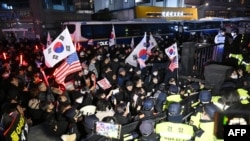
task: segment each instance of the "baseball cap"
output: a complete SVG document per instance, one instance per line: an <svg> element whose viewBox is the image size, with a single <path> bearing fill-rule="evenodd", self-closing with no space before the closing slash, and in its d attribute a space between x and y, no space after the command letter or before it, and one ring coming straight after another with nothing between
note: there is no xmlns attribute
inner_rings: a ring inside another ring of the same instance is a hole
<svg viewBox="0 0 250 141"><path fill-rule="evenodd" d="M168 121L177 123L181 123L183 121L183 117L181 113L182 110L181 105L181 104L177 102L173 102L172 104L171 102L168 108L168 115L167 117Z"/></svg>
<svg viewBox="0 0 250 141"><path fill-rule="evenodd" d="M212 103L210 103L205 105L204 106L204 111L208 114L211 119L214 119L214 116L215 112L221 111L220 110L217 106Z"/></svg>
<svg viewBox="0 0 250 141"><path fill-rule="evenodd" d="M139 127L139 129L142 135L147 136L148 136L153 133L154 129L155 123L152 119L150 119L146 120L142 121L142 122Z"/></svg>
<svg viewBox="0 0 250 141"><path fill-rule="evenodd" d="M195 82L191 84L191 88L196 92L200 89L200 86L198 82Z"/></svg>
<svg viewBox="0 0 250 141"><path fill-rule="evenodd" d="M177 94L178 92L178 86L174 85L170 85L168 91L169 89L169 93L173 94Z"/></svg>
<svg viewBox="0 0 250 141"><path fill-rule="evenodd" d="M146 98L143 103L143 107L145 110L149 110L153 108L154 106L154 100L150 98Z"/></svg>
<svg viewBox="0 0 250 141"><path fill-rule="evenodd" d="M157 98L157 101L162 102L166 101L167 94L165 92L161 92Z"/></svg>
<svg viewBox="0 0 250 141"><path fill-rule="evenodd" d="M211 92L207 90L203 90L199 92L199 99L201 103L209 103L211 101L212 97Z"/></svg>
<svg viewBox="0 0 250 141"><path fill-rule="evenodd" d="M168 108L168 115L173 116L181 115L181 104L177 102L173 102L172 104L171 102Z"/></svg>

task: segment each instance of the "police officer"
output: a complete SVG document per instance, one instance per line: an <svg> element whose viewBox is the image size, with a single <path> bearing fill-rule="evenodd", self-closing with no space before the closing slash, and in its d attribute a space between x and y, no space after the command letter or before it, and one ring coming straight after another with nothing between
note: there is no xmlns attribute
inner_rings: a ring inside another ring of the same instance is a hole
<svg viewBox="0 0 250 141"><path fill-rule="evenodd" d="M238 88L237 91L239 93L240 99L242 104L249 104L249 101L250 97L248 93L248 90L247 90L243 88Z"/></svg>
<svg viewBox="0 0 250 141"><path fill-rule="evenodd" d="M227 52L228 58L229 56L229 54L241 54L241 49L242 51L241 44L241 35L239 34L239 30L237 28L233 28L231 31L231 36L232 40L230 44L227 48ZM237 68L238 64L238 60L237 59L229 58L226 61L227 64L236 68Z"/></svg>
<svg viewBox="0 0 250 141"><path fill-rule="evenodd" d="M142 109L141 111L135 118L135 120L142 119L149 117L150 117L156 114L155 112L154 105L155 107L154 100L153 98L147 98L145 99L144 100L142 105Z"/></svg>
<svg viewBox="0 0 250 141"><path fill-rule="evenodd" d="M168 96L166 98L166 102L164 106L163 107L164 110L168 109L169 104L173 102L179 102L183 99L182 98L179 92L179 87L176 85L170 85L168 89Z"/></svg>
<svg viewBox="0 0 250 141"><path fill-rule="evenodd" d="M206 141L204 140L211 141L216 140L216 136L215 138L213 131L214 133L214 116L215 112L219 112L220 110L217 106L212 103L207 103L209 104L204 105L203 110L201 116L200 128L199 129L197 133L196 131L195 141Z"/></svg>
<svg viewBox="0 0 250 141"><path fill-rule="evenodd" d="M189 124L194 126L195 129L198 129L200 125L200 118L203 111L203 108L205 104L211 103L212 95L210 91L207 90L203 90L199 92L199 101L198 105L195 106L196 109L194 114L192 115L190 119Z"/></svg>
<svg viewBox="0 0 250 141"><path fill-rule="evenodd" d="M158 113L163 111L164 110L163 107L164 109L163 105L166 103L167 91L166 93L165 83L161 83L159 86L159 89L154 93L155 103L155 109Z"/></svg>
<svg viewBox="0 0 250 141"><path fill-rule="evenodd" d="M154 132L155 121L151 120L153 119L150 119L146 120L142 121L142 122L139 127L140 132L142 136L138 138L140 139L137 140L142 141L159 141L160 139L160 135Z"/></svg>
<svg viewBox="0 0 250 141"><path fill-rule="evenodd" d="M193 126L183 123L182 109L180 103L176 102L174 102L170 104L168 108L168 117L166 122L163 122L156 124L156 130L155 130L158 135L159 133L161 137L160 139L161 141L176 140L190 140L193 138L194 134Z"/></svg>

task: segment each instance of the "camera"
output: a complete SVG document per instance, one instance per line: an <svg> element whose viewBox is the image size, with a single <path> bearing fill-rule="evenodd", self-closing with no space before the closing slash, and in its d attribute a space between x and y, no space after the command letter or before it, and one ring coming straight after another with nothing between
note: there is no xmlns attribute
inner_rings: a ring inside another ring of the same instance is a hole
<svg viewBox="0 0 250 141"><path fill-rule="evenodd" d="M215 113L214 122L215 123L214 130L214 135L219 139L223 139L224 136L225 126L230 125L250 125L250 111L240 110L238 111L231 111L217 112Z"/></svg>

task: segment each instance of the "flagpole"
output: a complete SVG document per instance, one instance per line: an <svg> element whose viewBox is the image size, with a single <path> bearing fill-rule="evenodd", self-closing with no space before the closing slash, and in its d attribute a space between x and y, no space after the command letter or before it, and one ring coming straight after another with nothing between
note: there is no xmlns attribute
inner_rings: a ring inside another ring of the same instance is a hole
<svg viewBox="0 0 250 141"><path fill-rule="evenodd" d="M178 66L177 70L176 74L177 73L176 75L177 79L176 77L177 81L176 79L177 83L179 80L179 68ZM178 61L178 65L179 67L179 63Z"/></svg>
<svg viewBox="0 0 250 141"><path fill-rule="evenodd" d="M48 86L49 88L49 83L46 75L42 67L40 66L39 66L41 74L42 72L43 79L47 87Z"/></svg>
<svg viewBox="0 0 250 141"><path fill-rule="evenodd" d="M178 48L177 50L177 66L178 64L176 75L177 79L176 77L178 83L179 79L179 57ZM177 45L176 48L178 47Z"/></svg>

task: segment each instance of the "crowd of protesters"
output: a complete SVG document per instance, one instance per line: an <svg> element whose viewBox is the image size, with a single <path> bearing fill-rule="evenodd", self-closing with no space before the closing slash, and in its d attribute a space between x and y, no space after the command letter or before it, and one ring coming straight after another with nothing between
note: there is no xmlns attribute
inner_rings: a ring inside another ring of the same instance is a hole
<svg viewBox="0 0 250 141"><path fill-rule="evenodd" d="M83 46L77 51L83 69L66 77L64 84L58 84L55 80L53 73L57 65L53 68L47 68L44 62L43 52L44 45L38 41L36 42L31 42L27 40L20 40L17 42L5 40L1 42L0 46L1 54L1 77L0 96L1 114L2 118L0 127L2 139L13 140L13 136L19 140L64 140L65 135L69 135L66 137L76 141L85 140L95 141L103 137L95 133L95 122L100 121L123 125L124 126L135 121L141 121L138 130L138 140L159 140L165 138L173 139L179 137L184 137L180 134L190 134L181 139L186 140L190 139L197 140L207 140L208 137L214 139L213 131L214 115L215 111L234 110L244 110L248 108L248 103L250 83L247 72L239 67L232 71L226 80L221 89L220 93L212 94L210 90L206 88L202 82L193 81L192 79L179 79L177 74L178 68L172 72L168 68L170 61L164 50L175 42L180 43L177 39L173 39L157 38L158 47L153 48L146 62L147 66L142 69L130 65L125 63L125 58L134 50L129 45L123 44L112 47L95 45ZM199 95L196 105L189 106L195 111L187 122L183 120L181 101L193 94ZM111 87L107 89L103 89L97 82L105 77L110 82ZM92 105L96 107L94 113L83 114L81 108ZM153 117L158 115L165 112L167 118L159 123L155 122ZM176 136L171 136L166 130L171 128L174 131L181 128L183 131ZM16 123L12 122L14 118L20 120ZM22 133L17 131L17 127L22 129ZM20 122L22 118L26 122Z"/></svg>

